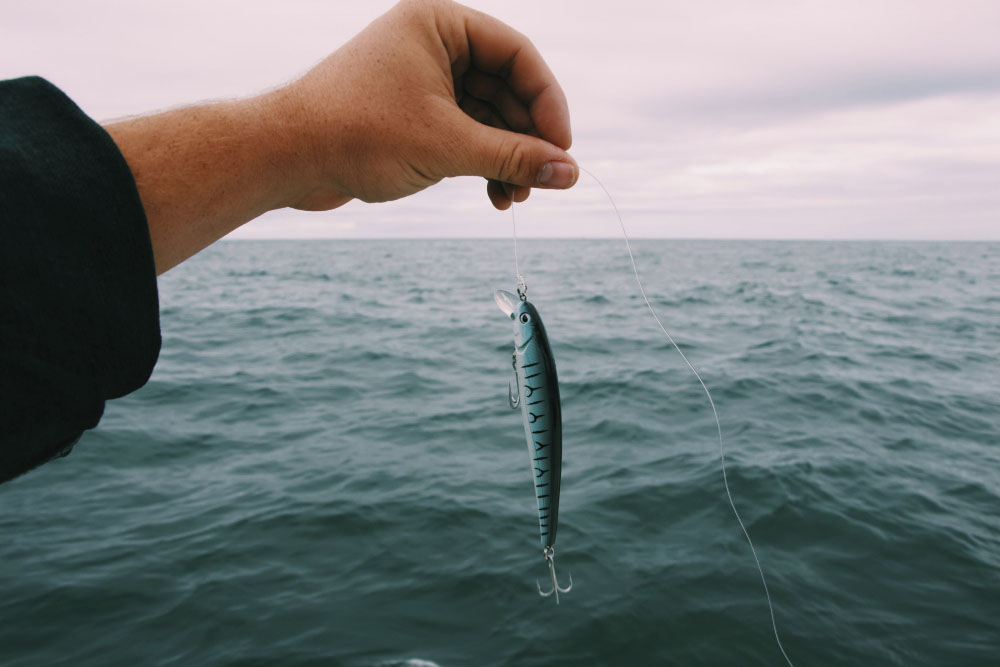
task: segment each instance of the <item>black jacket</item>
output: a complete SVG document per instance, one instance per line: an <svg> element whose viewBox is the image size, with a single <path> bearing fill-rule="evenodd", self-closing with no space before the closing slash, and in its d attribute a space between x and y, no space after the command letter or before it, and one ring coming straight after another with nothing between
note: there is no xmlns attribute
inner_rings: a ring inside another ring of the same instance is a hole
<svg viewBox="0 0 1000 667"><path fill-rule="evenodd" d="M130 392L145 384L157 359L160 346L156 277L147 222L129 166L106 131L54 86L36 76L0 82L0 481L5 481L68 451L84 431L97 425L107 400Z"/></svg>

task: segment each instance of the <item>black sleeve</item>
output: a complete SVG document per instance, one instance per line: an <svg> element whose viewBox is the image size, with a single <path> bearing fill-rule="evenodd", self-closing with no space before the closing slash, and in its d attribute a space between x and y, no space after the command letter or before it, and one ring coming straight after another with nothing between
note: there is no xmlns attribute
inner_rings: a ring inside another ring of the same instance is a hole
<svg viewBox="0 0 1000 667"><path fill-rule="evenodd" d="M105 401L136 390L148 380L160 349L156 276L146 217L130 169L111 137L53 85L36 76L0 82L0 481L6 481L54 457L68 452L84 431L98 425Z"/></svg>

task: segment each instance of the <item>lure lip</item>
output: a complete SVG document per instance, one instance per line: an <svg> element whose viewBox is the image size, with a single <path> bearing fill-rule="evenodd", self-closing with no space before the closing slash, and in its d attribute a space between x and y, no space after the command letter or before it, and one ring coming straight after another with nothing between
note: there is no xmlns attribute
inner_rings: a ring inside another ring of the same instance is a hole
<svg viewBox="0 0 1000 667"><path fill-rule="evenodd" d="M519 307L520 299L515 295L505 290L498 289L493 292L494 299L499 309L512 319L513 319Z"/></svg>

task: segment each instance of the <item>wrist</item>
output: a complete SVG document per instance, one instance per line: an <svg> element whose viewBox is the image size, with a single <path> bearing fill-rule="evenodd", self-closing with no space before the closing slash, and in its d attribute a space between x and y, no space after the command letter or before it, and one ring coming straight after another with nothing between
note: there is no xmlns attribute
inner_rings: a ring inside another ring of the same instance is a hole
<svg viewBox="0 0 1000 667"><path fill-rule="evenodd" d="M300 139L300 128L293 114L289 113L288 105L280 89L233 103L232 111L240 128L236 134L242 138L243 147L257 171L262 206L268 211L291 206L297 196L303 180L302 173L303 167L308 161Z"/></svg>
<svg viewBox="0 0 1000 667"><path fill-rule="evenodd" d="M323 142L316 139L316 119L311 117L298 86L290 84L247 101L258 123L257 138L270 181L274 187L274 208L288 207L309 210L329 210L350 201L352 197L343 193L329 177L329 161L332 141L328 135ZM329 128L323 128L329 134Z"/></svg>

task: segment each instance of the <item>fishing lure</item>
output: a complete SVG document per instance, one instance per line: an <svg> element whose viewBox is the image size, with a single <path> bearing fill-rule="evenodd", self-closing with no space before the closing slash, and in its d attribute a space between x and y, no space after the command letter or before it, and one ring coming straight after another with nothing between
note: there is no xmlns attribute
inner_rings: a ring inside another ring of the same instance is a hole
<svg viewBox="0 0 1000 667"><path fill-rule="evenodd" d="M516 223L513 202L510 206L513 232L515 272L518 280L517 296L503 290L495 290L494 297L500 309L514 321L515 346L513 363L519 390L517 397L509 388L509 403L512 408L521 407L535 481L543 554L550 570L552 590L544 593L538 583L538 591L544 598L554 594L558 605L558 593L572 590L572 576L566 589L559 587L554 564L554 546L557 526L561 464L561 414L555 366L544 327L534 306L526 300L526 288L518 266ZM738 511L729 487L721 422L711 393L701 376L664 326L646 294L636 263L622 216L611 194L601 181L587 169L580 167L580 171L590 176L605 193L619 222L639 291L645 304L664 335L699 382L709 402L716 425L723 482L729 503L750 548L764 589L775 639L781 653L789 667L794 667L781 642L772 601L763 569L748 531Z"/></svg>
<svg viewBox="0 0 1000 667"><path fill-rule="evenodd" d="M526 300L526 287L519 275L518 295L502 290L496 290L493 297L500 309L514 322L514 349L512 362L517 382L517 394L509 384L508 401L512 409L521 408L536 494L541 542L544 557L550 572L552 590L544 592L536 580L538 591L542 597L554 596L558 605L560 593L568 593L572 588L572 575L566 588L559 586L554 563L554 546L557 534L562 462L562 430L560 396L555 364L544 325L534 305Z"/></svg>

